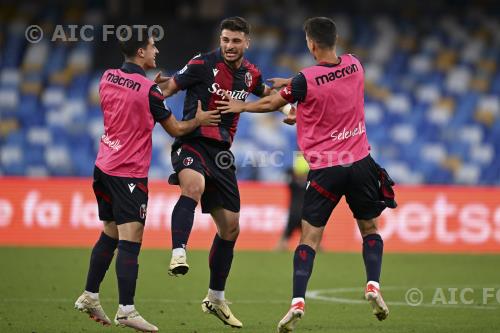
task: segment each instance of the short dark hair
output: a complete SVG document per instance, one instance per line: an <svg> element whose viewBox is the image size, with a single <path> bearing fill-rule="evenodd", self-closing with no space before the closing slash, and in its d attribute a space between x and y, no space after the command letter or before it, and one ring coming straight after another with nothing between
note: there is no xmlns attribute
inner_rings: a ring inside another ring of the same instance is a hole
<svg viewBox="0 0 500 333"><path fill-rule="evenodd" d="M337 35L337 31L335 22L331 19L326 17L313 17L315 18L310 18L305 21L303 28L307 36L315 42L317 43L320 48L330 49L334 47L336 43Z"/></svg>
<svg viewBox="0 0 500 333"><path fill-rule="evenodd" d="M244 18L237 16L236 17L232 17L224 19L221 23L220 26L220 30L222 33L222 30L226 29L232 31L239 31L245 33L246 35L250 34L250 25Z"/></svg>
<svg viewBox="0 0 500 333"><path fill-rule="evenodd" d="M147 27L135 27L127 26L131 29L124 30L126 29L121 30L119 41L120 49L122 53L125 57L130 58L136 56L137 50L140 48L146 48L149 43L149 38L154 36L149 36Z"/></svg>

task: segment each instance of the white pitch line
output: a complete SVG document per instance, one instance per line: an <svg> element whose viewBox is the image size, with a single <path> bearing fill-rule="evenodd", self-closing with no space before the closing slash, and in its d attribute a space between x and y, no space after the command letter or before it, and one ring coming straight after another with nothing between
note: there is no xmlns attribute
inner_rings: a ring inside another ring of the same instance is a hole
<svg viewBox="0 0 500 333"><path fill-rule="evenodd" d="M367 304L366 300L321 295L324 294L336 294L348 292L357 292L361 293L362 289L358 287L354 287L350 288L337 288L317 290L311 290L306 293L306 298L311 299L325 301L334 303L351 304ZM396 306L406 306L416 308L423 307L432 308L467 309L490 310L495 310L499 307L488 305L470 305L448 304L435 304L423 303L413 306L405 302L388 302L386 304ZM382 289L387 290L408 290L408 287L395 287L389 286ZM420 289L429 289L430 287L423 287ZM434 288L439 288L437 287L431 287Z"/></svg>
<svg viewBox="0 0 500 333"><path fill-rule="evenodd" d="M0 303L41 303L70 303L75 301L77 299L55 298L31 298L33 299L25 298L0 298ZM137 303L196 303L194 304L201 303L201 299L194 300L154 299L137 299ZM233 303L248 304L263 304L267 303L276 304L289 304L290 300L286 299L282 300L269 300L264 299L260 300L238 300ZM116 302L118 299L104 298L99 301L104 302Z"/></svg>

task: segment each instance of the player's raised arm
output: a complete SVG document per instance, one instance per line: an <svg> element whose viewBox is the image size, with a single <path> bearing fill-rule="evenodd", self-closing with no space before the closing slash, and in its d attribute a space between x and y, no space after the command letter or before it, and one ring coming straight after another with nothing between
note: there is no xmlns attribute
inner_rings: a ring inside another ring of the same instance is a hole
<svg viewBox="0 0 500 333"><path fill-rule="evenodd" d="M243 102L232 98L226 93L226 99L219 101L215 101L219 106L216 108L221 111L222 114L235 113L247 112L256 113L263 113L276 111L280 108L286 105L289 102L283 98L280 94L273 94L262 98L254 102Z"/></svg>
<svg viewBox="0 0 500 333"><path fill-rule="evenodd" d="M271 88L275 89L279 89L288 85L291 84L292 78L284 79L286 78L271 78L266 81L268 81L272 83L272 84Z"/></svg>
<svg viewBox="0 0 500 333"><path fill-rule="evenodd" d="M205 61L200 54L199 54L194 57L180 70L171 77L162 76L161 72L156 75L155 80L162 90L164 96L167 97L172 96L180 90L184 90L201 82L207 75L207 70Z"/></svg>
<svg viewBox="0 0 500 333"><path fill-rule="evenodd" d="M162 76L162 72L158 72L154 80L158 86L159 86L162 91L162 92L165 97L169 97L177 93L180 89L177 85L175 81L172 77Z"/></svg>
<svg viewBox="0 0 500 333"><path fill-rule="evenodd" d="M218 110L207 111L203 111L201 106L201 102L198 100L198 106L195 118L185 121L178 121L173 115L159 122L168 134L169 133L172 136L176 137L185 135L191 132L200 126L217 126L220 121L220 115Z"/></svg>

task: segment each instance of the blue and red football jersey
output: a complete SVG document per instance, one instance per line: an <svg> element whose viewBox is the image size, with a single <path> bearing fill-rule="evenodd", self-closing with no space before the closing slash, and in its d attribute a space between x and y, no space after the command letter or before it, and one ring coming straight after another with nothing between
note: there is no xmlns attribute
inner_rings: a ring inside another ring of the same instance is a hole
<svg viewBox="0 0 500 333"><path fill-rule="evenodd" d="M228 93L235 99L245 101L250 93L260 97L264 92L265 87L261 73L255 65L244 59L239 69L233 69L224 62L220 48L205 54L200 54L191 59L186 66L175 74L173 78L180 89L186 91L183 114L183 120L188 120L194 118L197 110L197 101L201 100L203 110L214 110L218 106L215 101L224 99L224 92ZM202 126L185 136L176 139L175 145L188 139L198 137L214 140L228 147L232 144L236 131L239 119L239 114L226 114L221 116L221 122L218 127Z"/></svg>

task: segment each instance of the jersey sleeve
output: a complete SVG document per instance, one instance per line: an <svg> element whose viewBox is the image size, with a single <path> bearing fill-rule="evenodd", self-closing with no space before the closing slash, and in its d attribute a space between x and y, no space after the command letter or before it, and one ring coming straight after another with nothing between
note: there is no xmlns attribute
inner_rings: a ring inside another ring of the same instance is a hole
<svg viewBox="0 0 500 333"><path fill-rule="evenodd" d="M184 90L191 86L201 82L206 74L206 60L202 59L199 54L189 61L184 67L175 74L173 78L180 90Z"/></svg>
<svg viewBox="0 0 500 333"><path fill-rule="evenodd" d="M307 82L303 74L300 73L293 77L291 83L285 87L280 90L280 95L286 100L290 103L303 102L305 99L307 91Z"/></svg>
<svg viewBox="0 0 500 333"><path fill-rule="evenodd" d="M151 87L149 94L150 111L155 121L158 122L168 118L172 113L170 109L164 105L163 100L164 102L164 97L160 88L156 84Z"/></svg>

